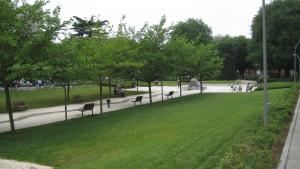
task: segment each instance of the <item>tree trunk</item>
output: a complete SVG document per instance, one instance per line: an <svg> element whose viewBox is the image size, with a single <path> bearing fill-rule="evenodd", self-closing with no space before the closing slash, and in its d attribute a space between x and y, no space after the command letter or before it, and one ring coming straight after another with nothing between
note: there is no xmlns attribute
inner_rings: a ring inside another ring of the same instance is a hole
<svg viewBox="0 0 300 169"><path fill-rule="evenodd" d="M100 106L100 114L103 115L103 84L102 77L100 77L99 90L100 94L99 92Z"/></svg>
<svg viewBox="0 0 300 169"><path fill-rule="evenodd" d="M148 82L149 94L149 99L151 105L152 103L152 97L151 86L151 82Z"/></svg>
<svg viewBox="0 0 300 169"><path fill-rule="evenodd" d="M182 97L182 77L180 75L179 80L180 93L180 97Z"/></svg>
<svg viewBox="0 0 300 169"><path fill-rule="evenodd" d="M67 86L68 85L64 84L64 98L65 112L65 120L67 120Z"/></svg>
<svg viewBox="0 0 300 169"><path fill-rule="evenodd" d="M9 86L8 84L5 84L5 88L6 100L6 108L8 112L9 116L11 131L11 133L15 133L15 128L13 115L11 103L11 99L10 95Z"/></svg>
<svg viewBox="0 0 300 169"><path fill-rule="evenodd" d="M69 104L70 100L70 83L68 81L67 88L67 101Z"/></svg>
<svg viewBox="0 0 300 169"><path fill-rule="evenodd" d="M163 93L163 81L161 81L161 97L162 101L161 99L162 103L164 101L163 96L164 96Z"/></svg>
<svg viewBox="0 0 300 169"><path fill-rule="evenodd" d="M109 97L111 97L111 78L109 77L108 85L109 87Z"/></svg>
<svg viewBox="0 0 300 169"><path fill-rule="evenodd" d="M203 94L203 83L201 75L199 76L200 86L200 93Z"/></svg>
<svg viewBox="0 0 300 169"><path fill-rule="evenodd" d="M138 89L139 81L137 79L136 83L137 81L136 85L137 89L137 93L139 90Z"/></svg>

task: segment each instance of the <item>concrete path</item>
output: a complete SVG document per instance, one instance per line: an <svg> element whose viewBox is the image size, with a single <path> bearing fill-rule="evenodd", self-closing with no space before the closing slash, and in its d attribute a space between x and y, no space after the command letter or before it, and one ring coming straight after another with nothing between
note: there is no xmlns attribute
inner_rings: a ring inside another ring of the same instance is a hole
<svg viewBox="0 0 300 169"><path fill-rule="evenodd" d="M63 105L61 106L50 107L44 108L30 109L26 111L14 113L13 116L14 116L15 124L16 129L20 129L25 128L42 125L46 124L65 120L64 107ZM111 98L111 107L107 108L105 101L103 108L104 113L134 106L134 105L131 101L135 99L136 95L132 96L128 96L123 98ZM208 93L228 93L233 92L229 85L226 84L222 85L204 85L208 88L203 92ZM84 103L78 104L72 104L68 105L68 119L77 118L81 117L81 112L77 110L82 107ZM0 114L0 133L6 132L10 131L10 127L9 118L7 114ZM171 91L175 91L173 98L179 97L179 88L176 86L164 86L164 96L165 101L167 98L165 95ZM152 87L153 95L152 93L153 98L153 102L161 101L161 87L159 86ZM188 86L183 86L183 96L199 93L199 90L187 90ZM93 101L96 105L94 110L95 114L100 113L99 101ZM145 97L143 99L143 104L149 104L149 94L140 94ZM148 91L148 87L139 87L139 91ZM84 112L84 115L90 115L92 112ZM245 86L244 84L243 89L245 93ZM127 89L135 91L137 89Z"/></svg>
<svg viewBox="0 0 300 169"><path fill-rule="evenodd" d="M300 167L300 116L299 118L300 110L300 99L299 97L295 110L293 119L290 125L289 131L282 153L278 167L278 169L299 169Z"/></svg>
<svg viewBox="0 0 300 169"><path fill-rule="evenodd" d="M0 159L0 169L52 169L52 167L44 166L39 165L25 162L20 162L13 160L8 160Z"/></svg>

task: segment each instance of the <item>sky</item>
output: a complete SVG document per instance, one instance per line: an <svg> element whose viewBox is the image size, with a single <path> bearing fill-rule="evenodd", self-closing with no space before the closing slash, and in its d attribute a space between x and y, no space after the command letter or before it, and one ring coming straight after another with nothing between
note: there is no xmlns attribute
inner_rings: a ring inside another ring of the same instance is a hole
<svg viewBox="0 0 300 169"><path fill-rule="evenodd" d="M83 0L51 0L47 7L52 9L56 6L61 6L61 20L67 20L73 16L78 16L82 18L90 18L92 15L99 16L100 20L107 20L116 27L120 21L123 15L127 15L125 21L129 26L134 26L138 29L142 27L146 21L150 24L157 24L163 15L166 15L167 21L167 25L175 24L180 21L184 21L190 18L202 19L212 30L214 35L229 35L234 36L243 35L247 37L251 37L251 24L253 18L257 13L262 4L262 0ZM270 2L270 0L266 0L266 4Z"/></svg>

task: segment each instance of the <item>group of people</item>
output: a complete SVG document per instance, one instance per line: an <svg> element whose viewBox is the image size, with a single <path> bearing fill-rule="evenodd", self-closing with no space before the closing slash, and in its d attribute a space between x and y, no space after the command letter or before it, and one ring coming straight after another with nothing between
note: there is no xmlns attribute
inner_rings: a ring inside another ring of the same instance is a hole
<svg viewBox="0 0 300 169"><path fill-rule="evenodd" d="M238 92L242 92L242 85L240 84L236 84L238 85L230 85L230 86L233 90L234 91Z"/></svg>
<svg viewBox="0 0 300 169"><path fill-rule="evenodd" d="M234 85L230 85L230 87L234 90L232 91L241 92L243 91L242 85L241 84L238 84ZM247 92L251 92L253 88L253 84L252 86L249 82L246 86L245 92L246 91Z"/></svg>

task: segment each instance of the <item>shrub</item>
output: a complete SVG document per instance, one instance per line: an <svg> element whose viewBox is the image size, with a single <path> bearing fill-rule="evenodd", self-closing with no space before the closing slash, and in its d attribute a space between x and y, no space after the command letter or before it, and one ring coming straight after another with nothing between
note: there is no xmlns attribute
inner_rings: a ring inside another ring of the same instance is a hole
<svg viewBox="0 0 300 169"><path fill-rule="evenodd" d="M298 93L296 89L289 89L285 94L283 98L279 103L275 105L271 105L270 109L269 118L269 123L267 127L263 127L262 122L249 136L249 140L250 140L248 144L241 144L237 146L231 148L224 156L220 161L216 168L217 169L232 169L230 168L239 169L246 169L250 168L257 169L272 169L277 165L277 161L272 160L273 155L272 148L280 138L280 134L283 128L286 124L291 118L294 106L298 97Z"/></svg>

